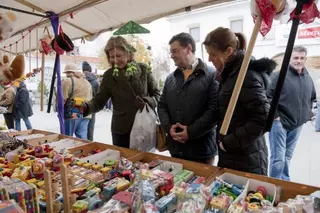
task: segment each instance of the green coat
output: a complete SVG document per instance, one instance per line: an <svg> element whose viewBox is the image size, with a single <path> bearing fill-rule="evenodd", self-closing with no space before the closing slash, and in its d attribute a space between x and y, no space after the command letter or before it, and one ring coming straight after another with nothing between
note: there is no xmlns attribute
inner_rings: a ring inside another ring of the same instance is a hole
<svg viewBox="0 0 320 213"><path fill-rule="evenodd" d="M139 96L148 102L149 105L153 108L155 108L160 96L160 93L155 80L151 73L148 72L146 64L138 63L137 66L137 73L133 76L125 77L124 71L119 70L119 76L113 76L113 68L111 68L104 73L102 81L100 87L99 91L95 97L88 103L89 110L89 114L97 112L104 108L107 101L111 98L113 106L113 114L111 128L112 133L119 134L125 134L130 133L132 128L135 117L137 110L134 106L135 95Z"/></svg>

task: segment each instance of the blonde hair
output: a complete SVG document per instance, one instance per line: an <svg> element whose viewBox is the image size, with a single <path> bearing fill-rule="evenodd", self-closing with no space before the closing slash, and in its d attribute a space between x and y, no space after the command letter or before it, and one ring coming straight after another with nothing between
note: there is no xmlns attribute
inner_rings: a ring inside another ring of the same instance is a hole
<svg viewBox="0 0 320 213"><path fill-rule="evenodd" d="M133 61L134 59L134 54L131 50L131 46L125 38L121 36L116 36L118 37L111 37L108 41L104 49L105 53L106 53L107 59L109 63L110 64L111 64L110 60L110 56L109 51L113 50L114 49L118 49L122 51L127 53L129 56L129 62Z"/></svg>

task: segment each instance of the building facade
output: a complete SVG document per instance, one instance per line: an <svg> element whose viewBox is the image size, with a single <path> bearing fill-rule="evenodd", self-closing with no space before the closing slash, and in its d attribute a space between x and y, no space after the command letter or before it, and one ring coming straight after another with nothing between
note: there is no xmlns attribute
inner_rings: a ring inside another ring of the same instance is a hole
<svg viewBox="0 0 320 213"><path fill-rule="evenodd" d="M191 34L197 43L196 45L197 49L197 57L204 59L204 61L208 62L208 56L205 50L201 45L208 33L219 26L231 28L235 32L241 32L245 34L248 40L250 39L254 24L250 11L250 1L246 0L240 0L238 1L234 1L189 12L168 17L167 19L170 23L172 35L182 32L187 32ZM285 51L292 22L287 23L289 19L289 13L281 17L277 20L273 20L273 26L270 32L264 37L259 34L252 54L257 58L266 57L273 57ZM308 56L315 57L320 55L320 20L316 19L314 23L308 25L302 24L299 27L295 44L300 44L306 46L308 49ZM318 3L318 8L320 4Z"/></svg>

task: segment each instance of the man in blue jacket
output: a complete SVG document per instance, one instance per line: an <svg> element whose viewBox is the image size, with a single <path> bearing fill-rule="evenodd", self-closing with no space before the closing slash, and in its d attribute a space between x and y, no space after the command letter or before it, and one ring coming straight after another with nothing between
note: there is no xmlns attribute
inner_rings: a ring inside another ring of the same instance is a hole
<svg viewBox="0 0 320 213"><path fill-rule="evenodd" d="M86 79L88 80L92 87L92 97L96 97L94 96L98 93L99 87L99 83L97 77L92 73L92 69L89 63L85 61L82 64L82 69ZM87 133L88 140L93 141L94 130L95 120L95 114L92 114L92 118L89 122L88 127L88 135Z"/></svg>
<svg viewBox="0 0 320 213"><path fill-rule="evenodd" d="M289 167L294 151L304 123L311 120L313 115L312 111L312 104L316 98L316 94L312 78L305 67L305 63L307 59L307 49L302 46L294 46L289 67L283 87L278 106L274 122L271 130L269 134L270 148L271 153L270 160L270 176L276 178L286 180L290 180ZM268 95L271 100L274 93L279 75L279 72L275 72L272 77L272 85Z"/></svg>

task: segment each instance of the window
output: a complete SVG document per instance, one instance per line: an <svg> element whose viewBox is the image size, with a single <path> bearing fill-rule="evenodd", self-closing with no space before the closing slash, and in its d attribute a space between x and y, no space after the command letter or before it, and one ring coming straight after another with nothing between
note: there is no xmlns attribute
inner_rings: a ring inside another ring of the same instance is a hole
<svg viewBox="0 0 320 213"><path fill-rule="evenodd" d="M199 42L200 40L200 27L193 27L189 28L189 33L195 41L195 42Z"/></svg>
<svg viewBox="0 0 320 213"><path fill-rule="evenodd" d="M241 19L237 20L231 20L230 23L230 29L234 32L238 32L242 33L243 31L243 20Z"/></svg>

